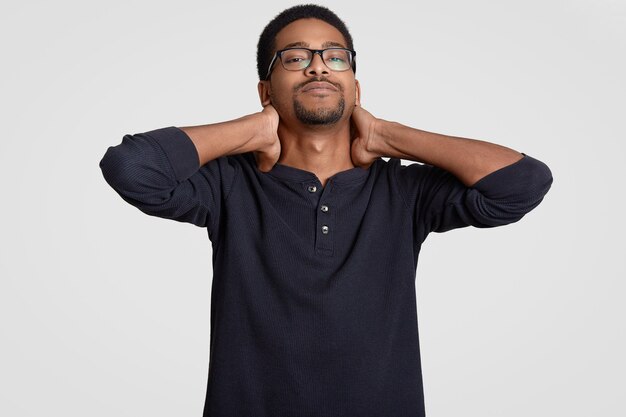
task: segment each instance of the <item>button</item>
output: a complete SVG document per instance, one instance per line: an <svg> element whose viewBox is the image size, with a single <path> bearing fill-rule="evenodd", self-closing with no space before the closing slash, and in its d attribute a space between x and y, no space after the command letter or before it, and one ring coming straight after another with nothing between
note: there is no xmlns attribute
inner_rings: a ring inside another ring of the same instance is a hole
<svg viewBox="0 0 626 417"><path fill-rule="evenodd" d="M329 232L329 227L325 225L321 228L323 234L328 234Z"/></svg>
<svg viewBox="0 0 626 417"><path fill-rule="evenodd" d="M328 212L329 209L327 205L322 205L320 209L321 209L322 212Z"/></svg>
<svg viewBox="0 0 626 417"><path fill-rule="evenodd" d="M315 193L317 191L317 187L315 186L308 186L308 191L312 193Z"/></svg>

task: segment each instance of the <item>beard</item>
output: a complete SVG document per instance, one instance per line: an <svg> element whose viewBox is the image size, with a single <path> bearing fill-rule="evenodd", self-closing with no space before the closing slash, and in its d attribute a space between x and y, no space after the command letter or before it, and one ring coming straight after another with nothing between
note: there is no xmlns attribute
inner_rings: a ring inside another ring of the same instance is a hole
<svg viewBox="0 0 626 417"><path fill-rule="evenodd" d="M345 106L345 101L342 95L336 107L333 108L325 107L313 109L307 109L299 100L295 99L293 103L295 113L298 120L304 124L311 125L328 125L333 124L340 120L344 112Z"/></svg>

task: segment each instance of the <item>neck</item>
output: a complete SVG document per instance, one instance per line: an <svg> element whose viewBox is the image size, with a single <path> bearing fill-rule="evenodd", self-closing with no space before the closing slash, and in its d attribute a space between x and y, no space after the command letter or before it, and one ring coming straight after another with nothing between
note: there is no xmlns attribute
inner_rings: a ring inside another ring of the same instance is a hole
<svg viewBox="0 0 626 417"><path fill-rule="evenodd" d="M342 123L332 126L298 126L294 128L281 123L278 128L278 134L281 144L281 153L278 163L314 173L324 187L329 177L337 173L355 167L351 159L350 123Z"/></svg>

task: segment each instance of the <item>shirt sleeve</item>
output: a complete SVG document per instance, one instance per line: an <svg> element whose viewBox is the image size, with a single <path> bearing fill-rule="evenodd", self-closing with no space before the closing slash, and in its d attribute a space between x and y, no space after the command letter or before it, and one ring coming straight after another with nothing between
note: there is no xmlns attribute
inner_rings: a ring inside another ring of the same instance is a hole
<svg viewBox="0 0 626 417"><path fill-rule="evenodd" d="M550 188L553 180L550 169L542 162L524 154L521 160L502 168L486 176L470 187L466 186L450 173L442 169L428 165L415 163L403 167L398 161L394 164L400 190L412 215L417 244L421 244L430 232L443 232L457 228L469 226L484 228L509 224L518 221L540 203Z"/></svg>
<svg viewBox="0 0 626 417"><path fill-rule="evenodd" d="M226 199L238 171L237 165L230 158L224 157L213 160L199 168L199 157L195 146L187 134L177 127L172 126L137 134L126 134L120 145L109 147L99 164L106 182L126 201L145 213L150 215L192 224L208 228L210 235L217 230L222 203Z"/></svg>

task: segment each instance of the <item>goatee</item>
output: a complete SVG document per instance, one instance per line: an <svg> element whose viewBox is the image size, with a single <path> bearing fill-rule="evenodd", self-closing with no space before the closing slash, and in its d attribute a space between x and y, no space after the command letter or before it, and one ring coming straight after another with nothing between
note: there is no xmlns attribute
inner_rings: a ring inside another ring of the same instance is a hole
<svg viewBox="0 0 626 417"><path fill-rule="evenodd" d="M303 124L312 125L327 125L335 123L341 119L345 108L345 101L343 97L341 97L339 102L335 108L330 108L324 107L311 110L304 107L302 103L296 99L294 102L294 109L296 116Z"/></svg>

